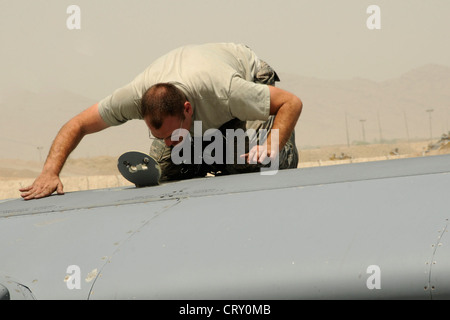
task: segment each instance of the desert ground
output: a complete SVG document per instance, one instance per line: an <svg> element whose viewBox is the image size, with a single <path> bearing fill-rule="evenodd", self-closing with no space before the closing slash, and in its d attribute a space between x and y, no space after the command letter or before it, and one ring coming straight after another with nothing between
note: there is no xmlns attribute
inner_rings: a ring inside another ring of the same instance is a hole
<svg viewBox="0 0 450 320"><path fill-rule="evenodd" d="M299 168L311 167L370 161L376 161L400 158L429 156L441 154L450 153L450 144L448 139L442 140L431 143L428 141L402 142L385 144L343 145L325 146L313 148L299 148L300 158ZM117 169L117 158L108 156L90 158L74 159L69 158L61 174L61 179L63 183L65 192L126 186L132 185L120 175ZM0 200L16 198L20 198L19 188L30 185L39 174L42 168L43 163L13 159L0 159Z"/></svg>

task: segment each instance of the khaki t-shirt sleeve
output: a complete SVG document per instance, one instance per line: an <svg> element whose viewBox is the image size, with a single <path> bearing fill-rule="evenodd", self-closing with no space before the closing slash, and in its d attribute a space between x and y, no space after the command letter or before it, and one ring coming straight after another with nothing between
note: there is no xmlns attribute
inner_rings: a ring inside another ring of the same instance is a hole
<svg viewBox="0 0 450 320"><path fill-rule="evenodd" d="M270 93L268 85L259 84L243 79L238 76L234 76L231 81L229 97L229 106L231 114L234 117L244 121L259 120L268 120L270 113Z"/></svg>
<svg viewBox="0 0 450 320"><path fill-rule="evenodd" d="M99 112L104 121L111 126L119 125L133 119L142 119L140 107L140 102L141 98L138 96L134 87L133 82L116 90L109 96L99 102Z"/></svg>

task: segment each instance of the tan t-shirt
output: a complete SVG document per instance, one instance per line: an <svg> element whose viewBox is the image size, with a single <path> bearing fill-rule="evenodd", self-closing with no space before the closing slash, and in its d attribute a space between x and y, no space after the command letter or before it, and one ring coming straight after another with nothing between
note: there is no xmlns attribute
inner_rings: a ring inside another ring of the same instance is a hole
<svg viewBox="0 0 450 320"><path fill-rule="evenodd" d="M142 119L141 108L141 98L148 88L157 83L170 82L184 92L193 107L194 112L193 121L202 121L202 133L211 128L218 128L223 124L234 118L246 121L251 120L265 120L269 119L270 103L270 95L268 86L252 82L259 67L259 58L245 45L229 43L213 43L201 45L192 45L178 48L159 58L130 83L114 92L99 102L99 111L101 116L106 123L113 126L121 124L132 119Z"/></svg>

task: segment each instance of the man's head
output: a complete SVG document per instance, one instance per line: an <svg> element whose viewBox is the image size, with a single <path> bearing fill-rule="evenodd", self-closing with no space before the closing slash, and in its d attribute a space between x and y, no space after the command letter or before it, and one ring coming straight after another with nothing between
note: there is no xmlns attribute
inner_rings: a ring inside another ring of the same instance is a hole
<svg viewBox="0 0 450 320"><path fill-rule="evenodd" d="M190 103L183 92L174 85L169 83L159 83L149 88L143 95L141 103L141 109L143 117L153 136L163 140L168 146L178 144L170 139L173 132L178 129L185 129L189 130L191 124L193 111L192 107Z"/></svg>

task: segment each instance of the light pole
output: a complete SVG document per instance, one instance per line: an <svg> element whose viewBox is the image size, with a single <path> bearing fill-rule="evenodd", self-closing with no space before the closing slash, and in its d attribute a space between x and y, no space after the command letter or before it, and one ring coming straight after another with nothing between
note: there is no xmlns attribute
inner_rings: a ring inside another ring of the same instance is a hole
<svg viewBox="0 0 450 320"><path fill-rule="evenodd" d="M403 111L405 123L406 131L407 138L408 144L410 143L410 139L409 134L408 124L407 120L406 113L407 112Z"/></svg>
<svg viewBox="0 0 450 320"><path fill-rule="evenodd" d="M378 126L379 128L380 142L379 141L380 144L383 143L383 138L381 124L379 113L377 110Z"/></svg>
<svg viewBox="0 0 450 320"><path fill-rule="evenodd" d="M347 143L347 147L350 147L349 136L348 122L347 119L347 113L345 113L345 119L346 129Z"/></svg>
<svg viewBox="0 0 450 320"><path fill-rule="evenodd" d="M432 141L432 117L431 115L434 110L435 109L427 109L426 112L428 112L429 116L429 120L430 136L430 144Z"/></svg>
<svg viewBox="0 0 450 320"><path fill-rule="evenodd" d="M366 140L365 133L364 122L366 121L365 119L361 119L360 121L362 126L362 131L363 141L365 144Z"/></svg>

